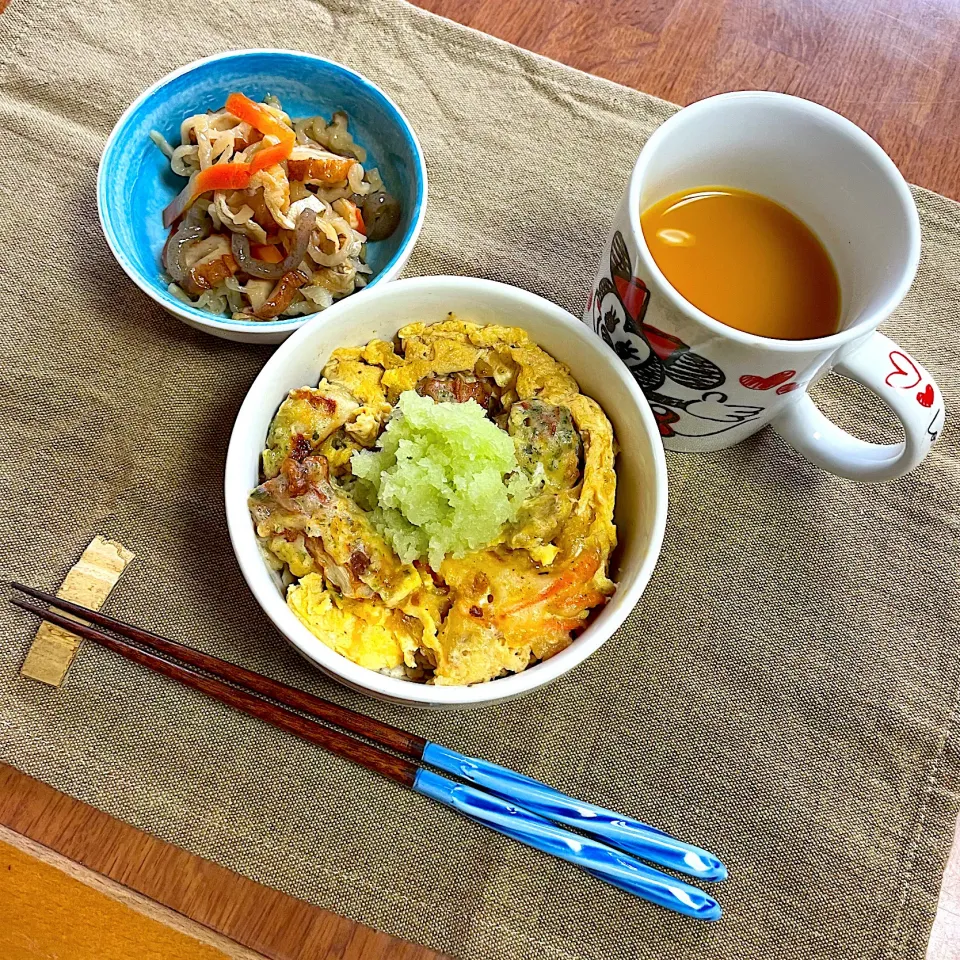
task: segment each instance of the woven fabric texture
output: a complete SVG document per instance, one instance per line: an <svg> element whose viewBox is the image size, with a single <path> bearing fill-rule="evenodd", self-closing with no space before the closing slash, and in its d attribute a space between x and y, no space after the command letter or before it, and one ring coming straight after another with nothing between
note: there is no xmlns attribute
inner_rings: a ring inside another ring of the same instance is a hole
<svg viewBox="0 0 960 960"><path fill-rule="evenodd" d="M960 530L958 437L950 418L960 396L960 207L919 189L924 257L913 291L884 329L934 372L949 404L946 434L920 469L902 481L874 487L842 481L811 467L767 430L739 447L704 456L669 456L671 513L661 561L641 603L621 631L572 675L524 699L472 713L411 712L357 697L314 671L288 648L246 591L229 547L221 500L225 444L243 394L270 351L197 334L159 310L126 279L107 251L95 212L95 167L106 136L124 107L147 85L184 62L224 49L267 45L307 50L347 64L382 85L412 119L428 157L431 201L409 274L463 273L515 283L581 313L613 210L645 137L676 107L548 61L392 0L288 0L283 4L15 0L0 21L0 287L4 295L0 405L6 438L0 493L2 576L54 589L94 533L118 539L138 555L107 605L124 618L531 775L567 792L640 817L720 853L731 876L717 891L726 916L715 926L680 920L251 719L88 645L58 692L18 676L36 622L0 605L0 759L141 828L288 893L468 960L606 960L610 958L904 958L922 958L957 810L958 762L954 717L960 680ZM836 378L817 391L826 412L863 437L892 435L883 407Z"/></svg>

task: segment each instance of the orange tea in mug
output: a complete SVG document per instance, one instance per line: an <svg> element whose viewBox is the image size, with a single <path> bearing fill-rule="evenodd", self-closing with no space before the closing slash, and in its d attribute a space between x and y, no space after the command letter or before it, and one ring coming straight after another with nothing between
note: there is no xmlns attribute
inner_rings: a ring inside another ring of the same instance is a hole
<svg viewBox="0 0 960 960"><path fill-rule="evenodd" d="M761 195L730 187L710 186L680 191L660 200L641 213L641 228L650 253L669 283L690 303L714 319L742 331L769 338L794 340L824 337L837 331L840 318L840 290L836 270L824 246L810 228L783 206Z"/></svg>

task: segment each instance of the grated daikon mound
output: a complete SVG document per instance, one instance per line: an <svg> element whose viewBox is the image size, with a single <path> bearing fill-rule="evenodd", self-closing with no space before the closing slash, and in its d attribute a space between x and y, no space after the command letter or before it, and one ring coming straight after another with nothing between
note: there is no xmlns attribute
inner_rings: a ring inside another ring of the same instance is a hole
<svg viewBox="0 0 960 960"><path fill-rule="evenodd" d="M463 403L440 403L409 390L401 394L397 407L381 436L378 451L356 451L351 460L353 475L358 478L358 496L372 512L374 523L404 563L425 556L435 571L446 555L461 557L496 541L505 523L513 520L523 500L532 492L532 483L518 468L513 439L487 418L482 408L473 400Z"/></svg>

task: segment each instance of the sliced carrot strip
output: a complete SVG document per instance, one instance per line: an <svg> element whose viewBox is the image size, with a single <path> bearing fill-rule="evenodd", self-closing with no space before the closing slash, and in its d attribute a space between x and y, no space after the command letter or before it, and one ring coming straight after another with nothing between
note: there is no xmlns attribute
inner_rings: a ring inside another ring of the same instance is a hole
<svg viewBox="0 0 960 960"><path fill-rule="evenodd" d="M253 173L282 162L289 158L295 139L295 134L291 131L286 138L277 144L261 148L253 156L250 163L250 168Z"/></svg>
<svg viewBox="0 0 960 960"><path fill-rule="evenodd" d="M596 572L600 564L599 556L593 550L577 557L571 565L558 576L541 592L501 612L497 617L499 621L520 611L542 603L551 598L556 596L577 585L586 583Z"/></svg>
<svg viewBox="0 0 960 960"><path fill-rule="evenodd" d="M568 597L562 597L559 602L552 608L561 614L574 614L605 603L609 599L598 591L587 591Z"/></svg>
<svg viewBox="0 0 960 960"><path fill-rule="evenodd" d="M344 198L342 202L350 212L351 226L366 236L366 230L360 207L351 200Z"/></svg>
<svg viewBox="0 0 960 960"><path fill-rule="evenodd" d="M225 109L239 119L248 123L265 135L271 135L282 139L289 132L288 128L271 113L259 104L239 92L233 92L226 98Z"/></svg>
<svg viewBox="0 0 960 960"><path fill-rule="evenodd" d="M168 207L164 209L163 220L165 227L171 226L201 194L211 191L226 189L246 189L254 173L287 159L295 142L295 133L262 107L241 93L231 93L227 98L226 109L239 119L248 123L263 134L276 137L280 142L262 148L255 153L250 163L219 163L207 168L195 176Z"/></svg>
<svg viewBox="0 0 960 960"><path fill-rule="evenodd" d="M541 602L554 596L577 584L587 582L599 568L599 556L593 552L580 555L569 568L554 581L552 585L545 590L536 598L536 602Z"/></svg>
<svg viewBox="0 0 960 960"><path fill-rule="evenodd" d="M163 213L164 226L169 227L205 192L223 189L243 189L248 186L252 174L249 164L237 163L218 163L194 175L189 182L171 204L166 207Z"/></svg>
<svg viewBox="0 0 960 960"><path fill-rule="evenodd" d="M205 192L219 190L237 190L246 188L249 184L251 173L249 165L240 163L220 163L209 167L197 174L194 184L194 195L198 196Z"/></svg>
<svg viewBox="0 0 960 960"><path fill-rule="evenodd" d="M251 244L251 253L253 257L268 263L279 263L283 261L284 257L283 253L273 244Z"/></svg>
<svg viewBox="0 0 960 960"><path fill-rule="evenodd" d="M269 135L278 139L279 143L265 147L255 153L250 162L251 172L261 170L287 159L295 142L295 133L260 105L241 93L234 92L228 96L225 106L227 110L239 119L248 123L265 135Z"/></svg>

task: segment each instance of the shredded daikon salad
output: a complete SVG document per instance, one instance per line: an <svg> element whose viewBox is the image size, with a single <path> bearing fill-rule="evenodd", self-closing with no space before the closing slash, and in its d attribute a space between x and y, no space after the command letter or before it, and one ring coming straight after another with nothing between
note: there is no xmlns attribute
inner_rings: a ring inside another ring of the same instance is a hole
<svg viewBox="0 0 960 960"><path fill-rule="evenodd" d="M169 159L173 173L188 178L187 185L163 213L164 225L171 230L161 255L172 295L206 311L240 320L268 321L315 313L366 285L372 272L366 261L367 244L388 238L400 224L401 206L385 189L377 168L365 170L366 151L352 140L345 112L335 112L329 122L319 116L292 120L273 96L257 103L240 93L231 93L223 109L189 116L181 123L180 146L172 146L160 133L153 131L150 136Z"/></svg>

